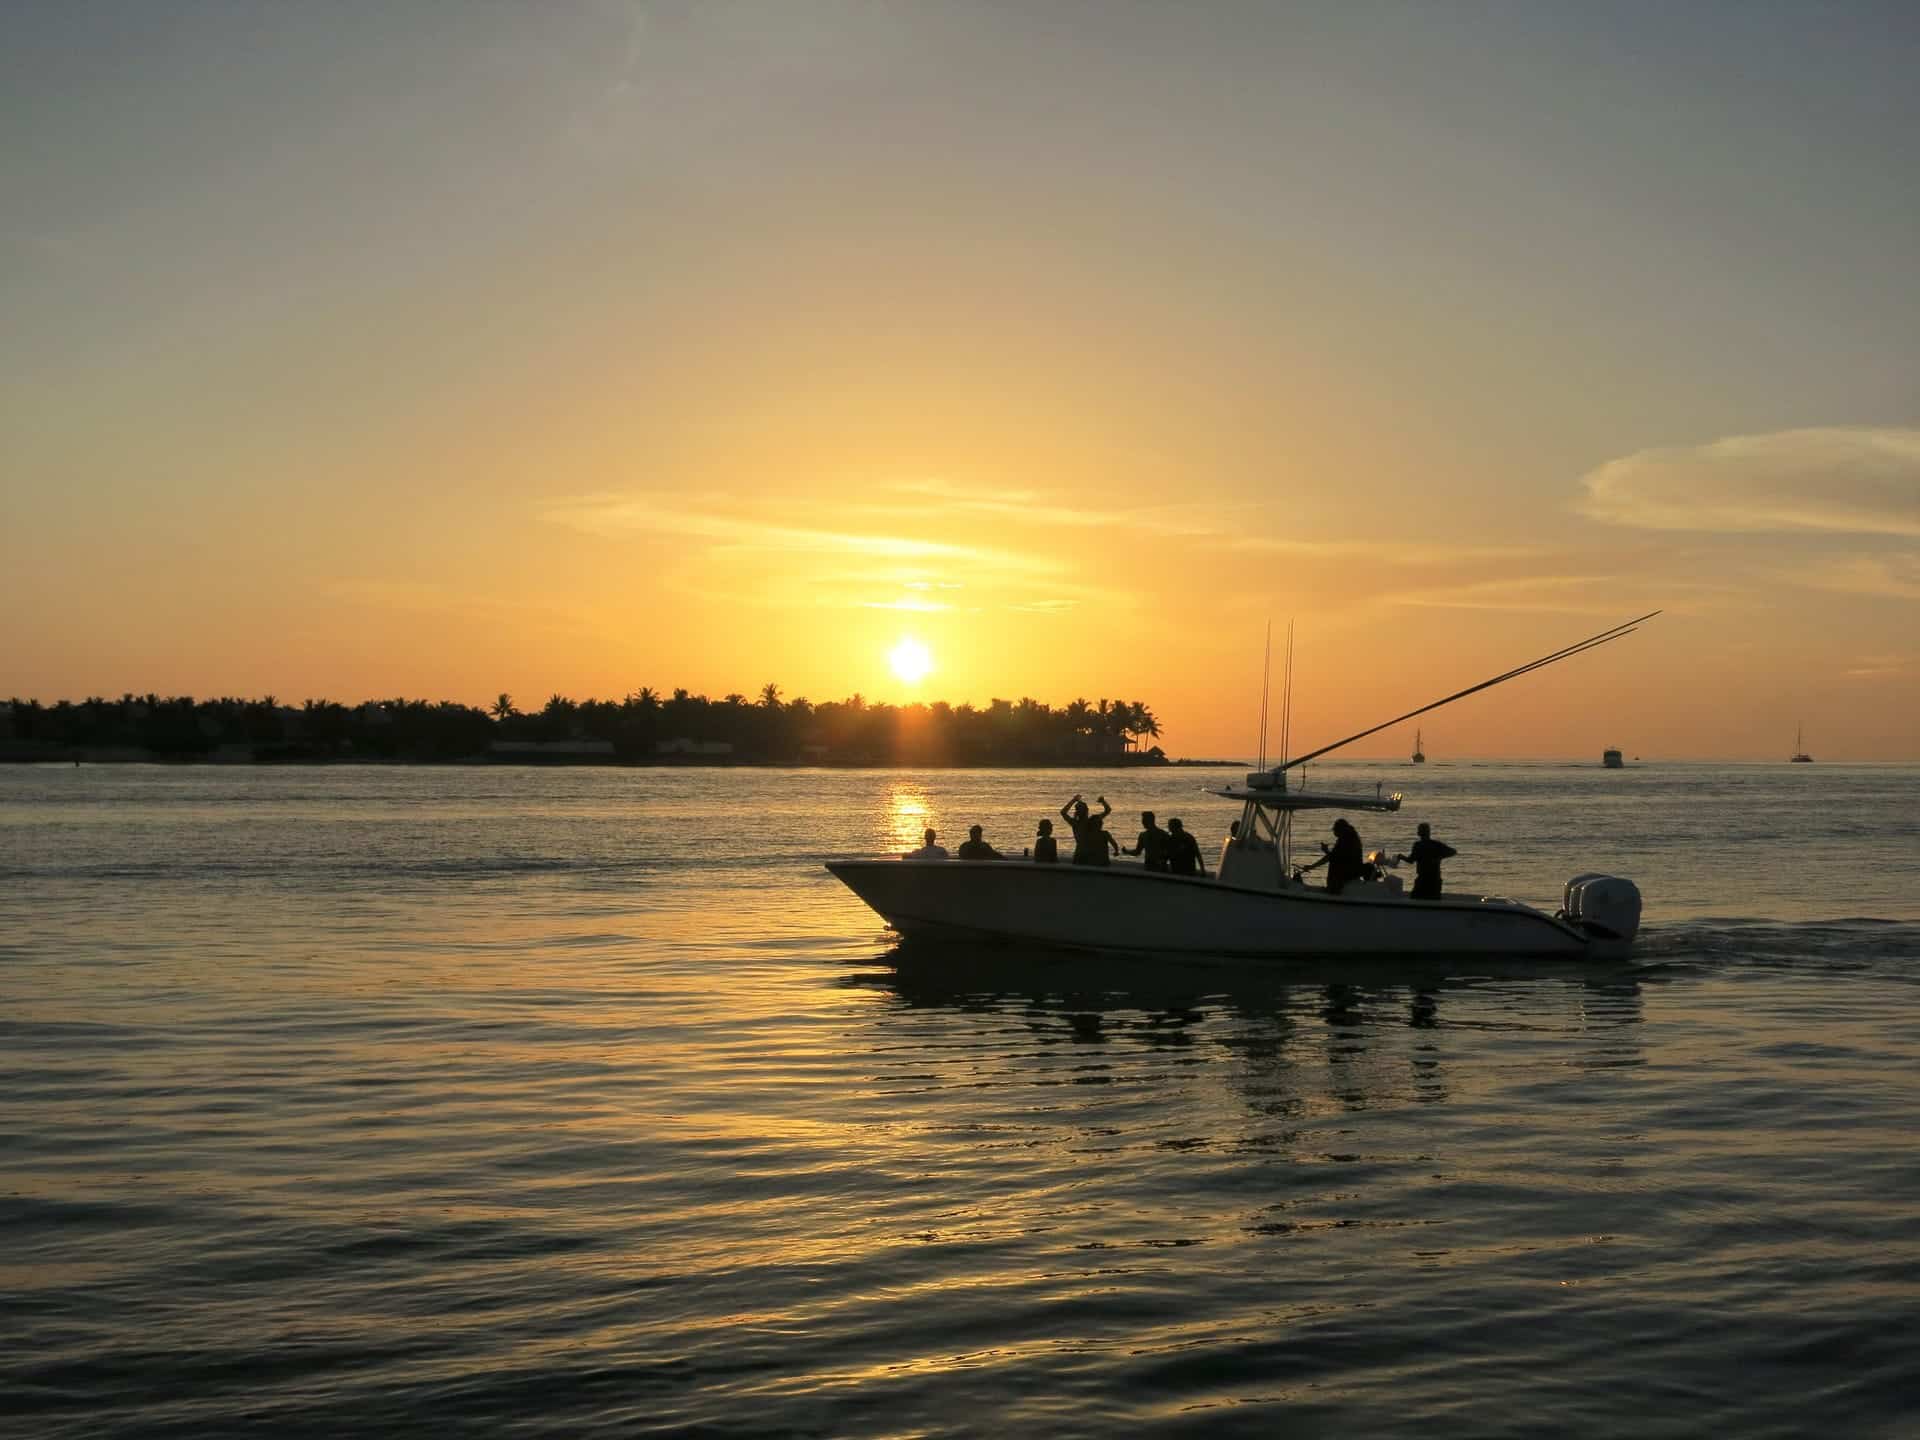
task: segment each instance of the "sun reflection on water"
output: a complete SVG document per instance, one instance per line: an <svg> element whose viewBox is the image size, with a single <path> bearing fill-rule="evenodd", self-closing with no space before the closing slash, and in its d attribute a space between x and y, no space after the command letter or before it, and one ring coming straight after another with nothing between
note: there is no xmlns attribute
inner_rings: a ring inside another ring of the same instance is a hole
<svg viewBox="0 0 1920 1440"><path fill-rule="evenodd" d="M890 848L900 852L918 848L931 813L927 795L922 786L908 783L895 785L888 796L888 816Z"/></svg>

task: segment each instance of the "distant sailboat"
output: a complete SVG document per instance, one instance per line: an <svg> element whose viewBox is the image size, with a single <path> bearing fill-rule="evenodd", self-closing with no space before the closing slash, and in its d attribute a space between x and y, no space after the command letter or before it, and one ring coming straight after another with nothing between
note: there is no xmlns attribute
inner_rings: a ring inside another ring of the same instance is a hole
<svg viewBox="0 0 1920 1440"><path fill-rule="evenodd" d="M1792 763L1812 763L1813 757L1804 750L1802 735L1802 727L1797 726L1796 733L1795 753L1790 757Z"/></svg>
<svg viewBox="0 0 1920 1440"><path fill-rule="evenodd" d="M1418 764L1424 764L1426 760L1422 747L1421 732L1417 728L1415 743L1411 757L1411 763Z"/></svg>

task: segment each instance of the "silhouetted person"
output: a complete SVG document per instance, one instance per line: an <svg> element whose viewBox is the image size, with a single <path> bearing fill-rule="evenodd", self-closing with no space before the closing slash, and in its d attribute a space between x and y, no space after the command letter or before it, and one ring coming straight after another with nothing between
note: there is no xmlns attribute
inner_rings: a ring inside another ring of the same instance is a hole
<svg viewBox="0 0 1920 1440"><path fill-rule="evenodd" d="M1002 858L999 853L983 840L983 826L975 825L969 829L969 838L958 847L957 856L963 860L986 860Z"/></svg>
<svg viewBox="0 0 1920 1440"><path fill-rule="evenodd" d="M1058 858L1056 841L1053 834L1053 822L1049 819L1041 819L1038 824L1036 840L1033 847L1032 858L1036 863L1056 863Z"/></svg>
<svg viewBox="0 0 1920 1440"><path fill-rule="evenodd" d="M1323 857L1301 868L1309 870L1325 865L1327 869L1326 889L1331 894L1339 894L1350 881L1360 877L1365 869L1365 864L1361 839L1356 829L1345 818L1335 819L1331 827L1336 839L1330 848L1322 841Z"/></svg>
<svg viewBox="0 0 1920 1440"><path fill-rule="evenodd" d="M924 843L921 849L907 853L905 858L909 860L944 860L949 858L948 851L936 843L936 831L932 828L927 828L924 833Z"/></svg>
<svg viewBox="0 0 1920 1440"><path fill-rule="evenodd" d="M1060 810L1061 818L1068 823L1074 835L1075 845L1072 864L1103 867L1110 863L1110 855L1119 851L1118 841L1104 829L1104 819L1113 809L1103 796L1096 797L1102 808L1098 815L1091 814L1085 801L1077 794Z"/></svg>
<svg viewBox="0 0 1920 1440"><path fill-rule="evenodd" d="M1141 813L1143 828L1138 837L1135 846L1124 848L1121 853L1142 856L1144 868L1149 871L1164 872L1168 869L1169 834L1157 826L1154 812L1146 811Z"/></svg>
<svg viewBox="0 0 1920 1440"><path fill-rule="evenodd" d="M1416 865L1416 878L1412 890L1412 898L1420 899L1440 898L1442 891L1441 862L1456 856L1457 851L1443 843L1432 839L1430 825L1423 821L1417 827L1418 838L1406 855L1396 857L1401 860L1410 860Z"/></svg>
<svg viewBox="0 0 1920 1440"><path fill-rule="evenodd" d="M1184 828L1180 818L1174 817L1167 822L1168 851L1167 866L1171 874L1191 876L1197 874L1203 877L1208 874L1195 837Z"/></svg>

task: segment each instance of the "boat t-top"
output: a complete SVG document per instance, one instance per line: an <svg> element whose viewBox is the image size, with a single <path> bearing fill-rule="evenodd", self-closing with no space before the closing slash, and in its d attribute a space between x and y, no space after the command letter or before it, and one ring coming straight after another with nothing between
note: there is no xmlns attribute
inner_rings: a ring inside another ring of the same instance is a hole
<svg viewBox="0 0 1920 1440"><path fill-rule="evenodd" d="M1335 893L1294 866L1295 816L1315 811L1392 813L1403 805L1400 793L1336 793L1311 790L1300 778L1305 763L1425 712L1629 634L1655 611L1315 751L1245 774L1244 782L1208 791L1242 808L1210 876L1186 876L1148 870L1137 864L1084 865L1006 858L995 860L839 859L826 866L904 938L991 941L1152 955L1247 959L1381 955L1625 956L1640 924L1641 898L1636 885L1621 877L1585 872L1567 881L1560 909L1552 913L1506 898L1462 894L1413 900L1399 879L1373 864Z"/></svg>

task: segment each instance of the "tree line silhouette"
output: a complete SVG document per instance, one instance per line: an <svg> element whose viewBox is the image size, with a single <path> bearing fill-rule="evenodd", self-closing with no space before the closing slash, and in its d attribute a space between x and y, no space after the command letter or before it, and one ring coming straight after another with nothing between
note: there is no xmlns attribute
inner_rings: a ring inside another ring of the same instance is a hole
<svg viewBox="0 0 1920 1440"><path fill-rule="evenodd" d="M1164 763L1158 718L1144 702L1076 699L1059 708L1029 697L991 700L985 708L942 701L904 705L870 702L859 694L831 703L788 698L771 682L752 701L737 692L715 699L677 688L667 695L645 686L619 700L575 700L555 693L537 710L522 711L505 692L484 709L457 702L391 698L351 706L322 698L287 706L271 694L255 699L134 696L53 702L15 698L0 707L0 752L16 758L45 758L49 751L142 753L161 758L237 758L236 751L264 761L351 759L611 759L628 763L671 763L690 759L857 765Z"/></svg>

